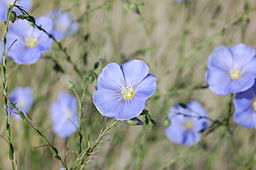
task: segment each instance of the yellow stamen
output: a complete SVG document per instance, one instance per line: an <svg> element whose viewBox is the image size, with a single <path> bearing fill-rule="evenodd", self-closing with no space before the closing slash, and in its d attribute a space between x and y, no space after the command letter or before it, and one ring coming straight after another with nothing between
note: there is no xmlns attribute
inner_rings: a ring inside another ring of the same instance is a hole
<svg viewBox="0 0 256 170"><path fill-rule="evenodd" d="M127 100L128 99L129 99L133 98L135 93L133 89L134 88L126 88L121 91L123 98Z"/></svg>
<svg viewBox="0 0 256 170"><path fill-rule="evenodd" d="M252 106L255 111L256 109L256 97L253 101Z"/></svg>
<svg viewBox="0 0 256 170"><path fill-rule="evenodd" d="M37 44L38 40L34 38L33 39L29 39L26 41L26 45L27 47L32 48Z"/></svg>
<svg viewBox="0 0 256 170"><path fill-rule="evenodd" d="M232 79L236 79L240 77L241 77L241 73L240 70L236 69L230 71L230 76Z"/></svg>
<svg viewBox="0 0 256 170"><path fill-rule="evenodd" d="M194 126L192 121L187 121L184 123L185 129L187 129L188 130L193 128Z"/></svg>

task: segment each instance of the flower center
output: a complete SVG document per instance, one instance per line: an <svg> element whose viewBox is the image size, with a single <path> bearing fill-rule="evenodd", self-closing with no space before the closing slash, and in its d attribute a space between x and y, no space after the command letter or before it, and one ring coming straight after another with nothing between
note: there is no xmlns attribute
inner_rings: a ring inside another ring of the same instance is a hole
<svg viewBox="0 0 256 170"><path fill-rule="evenodd" d="M252 106L255 111L256 109L256 97L253 101Z"/></svg>
<svg viewBox="0 0 256 170"><path fill-rule="evenodd" d="M72 116L72 113L70 109L68 107L65 111L65 119L67 120L71 120Z"/></svg>
<svg viewBox="0 0 256 170"><path fill-rule="evenodd" d="M192 121L187 121L184 123L185 129L189 130L193 128L194 126Z"/></svg>
<svg viewBox="0 0 256 170"><path fill-rule="evenodd" d="M25 41L25 45L30 48L34 48L32 47L36 46L37 42L38 44L38 39L35 37L28 37Z"/></svg>
<svg viewBox="0 0 256 170"><path fill-rule="evenodd" d="M241 73L240 70L236 69L234 69L230 71L230 77L233 79L239 79L237 78L241 77Z"/></svg>
<svg viewBox="0 0 256 170"><path fill-rule="evenodd" d="M133 88L124 88L121 92L124 99L127 99L125 100L133 98L135 93Z"/></svg>
<svg viewBox="0 0 256 170"><path fill-rule="evenodd" d="M63 22L57 22L56 25L56 29L60 31L66 31L68 29L68 25L66 24L61 23Z"/></svg>
<svg viewBox="0 0 256 170"><path fill-rule="evenodd" d="M25 100L19 100L17 103L17 104L19 107L20 108L24 109L25 108L27 103L26 102Z"/></svg>

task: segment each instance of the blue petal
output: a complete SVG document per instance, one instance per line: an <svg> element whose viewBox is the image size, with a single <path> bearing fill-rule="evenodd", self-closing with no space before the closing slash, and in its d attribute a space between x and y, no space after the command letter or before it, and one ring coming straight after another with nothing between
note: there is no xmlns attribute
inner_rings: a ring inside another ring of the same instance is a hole
<svg viewBox="0 0 256 170"><path fill-rule="evenodd" d="M147 65L141 60L132 60L122 65L121 67L123 71L124 75L127 85L136 85L140 83L148 74L149 73L149 69Z"/></svg>
<svg viewBox="0 0 256 170"><path fill-rule="evenodd" d="M247 91L236 94L236 96L235 96L233 101L234 103L236 112L241 112L250 108L252 104L254 98L255 92L254 87L255 89L255 86L253 87L248 90Z"/></svg>
<svg viewBox="0 0 256 170"><path fill-rule="evenodd" d="M68 121L64 113L68 110L71 111L71 118L75 118L77 115L77 105L76 98L74 96L67 93L60 93L58 96L58 97L57 101L52 104L50 109L51 111L52 118L55 123L60 123Z"/></svg>
<svg viewBox="0 0 256 170"><path fill-rule="evenodd" d="M102 115L103 115L107 117L114 117L118 120L126 120L131 119L138 116L141 113L145 106L145 101L135 97L129 100L124 100L121 95L121 91L117 91L107 90L102 89L96 91L93 96L93 101L96 107Z"/></svg>
<svg viewBox="0 0 256 170"><path fill-rule="evenodd" d="M208 70L208 72L206 74L206 80L209 87L212 91L218 95L226 95L230 93L230 89L229 91L228 87L230 80L230 78L228 74L227 73L220 70L215 69L213 70Z"/></svg>
<svg viewBox="0 0 256 170"><path fill-rule="evenodd" d="M248 110L240 112L235 112L233 117L235 122L240 125L247 128L255 128L256 126L256 114L254 109L250 108Z"/></svg>
<svg viewBox="0 0 256 170"><path fill-rule="evenodd" d="M183 145L187 145L188 146L192 145L196 143L201 139L201 135L193 131L188 131L184 129L184 125L176 120L172 120L171 123L171 124L165 131L168 138L175 143Z"/></svg>
<svg viewBox="0 0 256 170"><path fill-rule="evenodd" d="M71 121L71 120L69 121L64 122L66 123L55 123L53 127L53 130L59 137L64 138L68 137L73 134L73 133L77 131L78 125L78 121L76 120Z"/></svg>
<svg viewBox="0 0 256 170"><path fill-rule="evenodd" d="M253 58L253 59L248 62L248 63L243 66L241 72L242 70L242 75L245 74L250 74L255 76L256 78L256 68L255 70L256 66L256 56L254 57Z"/></svg>
<svg viewBox="0 0 256 170"><path fill-rule="evenodd" d="M99 74L97 88L98 90L103 89L115 90L119 90L121 87L125 85L125 82L123 74L119 65L115 63L110 63L105 67L100 75Z"/></svg>
<svg viewBox="0 0 256 170"><path fill-rule="evenodd" d="M231 49L233 56L234 62L234 66L239 68L240 67L244 66L246 64L255 56L255 52L253 48L247 45L243 44L236 44L238 45L234 45Z"/></svg>
<svg viewBox="0 0 256 170"><path fill-rule="evenodd" d="M27 11L30 10L30 9L32 5L31 0L19 0L17 1L18 3L17 4L23 9Z"/></svg>
<svg viewBox="0 0 256 170"><path fill-rule="evenodd" d="M101 89L94 92L93 97L93 101L96 107L102 115L106 116L107 117L114 117L118 115L117 109L116 109L120 103L120 102L122 99L121 93L122 92L109 90Z"/></svg>
<svg viewBox="0 0 256 170"><path fill-rule="evenodd" d="M183 139L183 135L184 131L183 126L180 125L175 123L176 122L172 122L170 126L165 129L166 137L167 135L168 139L175 143L180 144L184 144L182 143Z"/></svg>
<svg viewBox="0 0 256 170"><path fill-rule="evenodd" d="M190 146L198 142L199 140L200 142L201 136L201 135L193 131L185 131L183 134L183 138L182 143L183 145Z"/></svg>
<svg viewBox="0 0 256 170"><path fill-rule="evenodd" d="M148 74L148 76L143 80L139 84L136 88L135 96L136 96L140 98L145 100L149 98L151 96L152 96L156 89L156 82L157 78L153 75L152 74Z"/></svg>
<svg viewBox="0 0 256 170"><path fill-rule="evenodd" d="M0 2L0 21L5 21L6 19L7 11L7 7L4 6L3 3Z"/></svg>
<svg viewBox="0 0 256 170"><path fill-rule="evenodd" d="M10 32L18 35L21 37L23 37L23 38L27 36L27 34L32 32L35 29L27 22L29 21L19 19L17 20L12 24L10 28Z"/></svg>
<svg viewBox="0 0 256 170"><path fill-rule="evenodd" d="M135 97L129 100L130 101L122 100L119 104L119 106L117 110L118 115L116 117L117 120L127 120L131 119L140 115L145 107L146 103L145 104L145 100L141 100L140 98Z"/></svg>
<svg viewBox="0 0 256 170"><path fill-rule="evenodd" d="M233 59L232 54L229 48L225 46L221 46L214 50L214 51L209 57L208 64L208 68L211 69L220 69L224 71L229 71L232 66L233 62Z"/></svg>
<svg viewBox="0 0 256 170"><path fill-rule="evenodd" d="M51 20L49 18L45 17L38 17L36 20L36 24L40 26L44 29L49 33L51 33L51 32L53 28L53 24Z"/></svg>
<svg viewBox="0 0 256 170"><path fill-rule="evenodd" d="M206 116L207 118L207 115L203 107L199 102L195 101L191 101L187 103L187 107L192 111L194 111L192 112L199 116Z"/></svg>
<svg viewBox="0 0 256 170"><path fill-rule="evenodd" d="M35 48L18 47L15 46L15 48L13 47L10 52L9 54L11 59L12 58L17 64L32 64L39 60L41 56L41 51L39 49Z"/></svg>
<svg viewBox="0 0 256 170"><path fill-rule="evenodd" d="M40 49L40 51L45 52L51 49L52 45L52 39L50 39L47 35L43 33L43 34L40 35L39 40L37 46L38 49Z"/></svg>
<svg viewBox="0 0 256 170"><path fill-rule="evenodd" d="M73 22L70 27L67 33L67 35L71 35L77 31L79 27L79 24L77 22Z"/></svg>
<svg viewBox="0 0 256 170"><path fill-rule="evenodd" d="M250 88L254 85L255 80L255 76L248 74L244 74L246 75L242 75L240 78L231 80L230 84L229 85L229 89L230 93L235 93L242 92L249 89Z"/></svg>

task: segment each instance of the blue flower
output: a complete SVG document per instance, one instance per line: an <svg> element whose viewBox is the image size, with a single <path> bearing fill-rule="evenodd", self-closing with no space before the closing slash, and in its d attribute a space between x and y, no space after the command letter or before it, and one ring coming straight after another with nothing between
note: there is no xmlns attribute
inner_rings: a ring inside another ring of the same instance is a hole
<svg viewBox="0 0 256 170"><path fill-rule="evenodd" d="M63 138L68 137L74 133L75 132L79 126L78 120L77 117L77 102L75 97L74 96L67 93L60 93L58 97L57 101L52 104L50 110L53 122L54 122L53 129L54 132L59 136Z"/></svg>
<svg viewBox="0 0 256 170"><path fill-rule="evenodd" d="M209 87L212 91L219 95L226 95L232 93L236 93L244 91L252 87L255 81L256 73L256 63L255 50L249 46L243 44L239 44L230 48L225 46L221 46L216 49L210 56L208 62L208 71L206 74L206 80Z"/></svg>
<svg viewBox="0 0 256 170"><path fill-rule="evenodd" d="M256 126L256 84L254 84L254 86L246 91L236 94L236 95L233 101L235 106L235 111L233 117L235 122L240 125L247 128L255 128Z"/></svg>
<svg viewBox="0 0 256 170"><path fill-rule="evenodd" d="M34 103L33 92L31 87L17 87L11 92L9 96L9 100L16 105L18 109L19 109L25 114L27 113L33 104ZM8 106L9 114L15 118L13 119L21 119L19 115L16 113L14 112L18 112L15 109L10 106Z"/></svg>
<svg viewBox="0 0 256 170"><path fill-rule="evenodd" d="M24 20L18 20L16 21L11 26L10 31L7 35L7 47L11 49L10 50L8 54L9 57L13 59L16 63L21 64L32 64L39 60L43 52L44 52L50 49L52 45L52 40L42 31L32 26L28 21ZM50 32L52 29L52 24L51 20L45 17L40 17L36 19L36 23L42 27L47 31Z"/></svg>
<svg viewBox="0 0 256 170"><path fill-rule="evenodd" d="M109 117L114 117L118 120L127 120L139 116L145 107L147 99L152 96L156 89L156 77L149 73L149 69L147 65L143 61L139 60L132 60L120 66L116 63L111 63L106 66L101 73L98 78L97 90L93 96L93 101L96 107L102 115Z"/></svg>
<svg viewBox="0 0 256 170"><path fill-rule="evenodd" d="M48 14L47 16L51 19L52 19L54 23L53 28L53 36L59 41L66 37L67 36L71 35L77 31L79 25L75 20L71 13L68 12L64 13L63 13L62 9L57 9L49 13Z"/></svg>
<svg viewBox="0 0 256 170"><path fill-rule="evenodd" d="M201 138L201 134L199 132L207 128L208 128L208 122L209 124L208 116L201 104L197 102L193 101L192 102L188 102L186 106L176 105L170 108L170 111L168 117L171 124L165 131L168 138L175 143L189 146L194 144L198 142Z"/></svg>
<svg viewBox="0 0 256 170"><path fill-rule="evenodd" d="M7 17L7 13L9 5L12 5L13 4L15 0L1 0L0 3L0 21L5 21ZM31 0L18 0L16 4L22 8L23 9L27 11L31 8ZM15 8L14 10L17 14L21 14L21 12L19 10Z"/></svg>

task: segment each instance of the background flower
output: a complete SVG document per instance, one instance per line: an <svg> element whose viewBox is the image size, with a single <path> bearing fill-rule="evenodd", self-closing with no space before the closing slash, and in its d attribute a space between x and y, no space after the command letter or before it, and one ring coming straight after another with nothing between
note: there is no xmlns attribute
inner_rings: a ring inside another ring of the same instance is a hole
<svg viewBox="0 0 256 170"><path fill-rule="evenodd" d="M32 64L36 62L41 57L42 53L50 49L52 45L52 40L42 31L32 26L28 21L24 20L18 20L16 21L11 26L10 31L7 35L7 47L11 47L8 56L12 58L16 63L21 64ZM40 17L36 19L36 24L40 25L42 27L47 31L50 32L52 29L52 24L51 20L45 17Z"/></svg>
<svg viewBox="0 0 256 170"><path fill-rule="evenodd" d="M244 44L239 44L230 48L223 46L218 47L210 56L208 62L208 71L206 74L206 80L209 87L212 91L219 95L226 95L232 93L236 93L244 91L248 89L253 86L256 76L256 61L255 52L253 48Z"/></svg>
<svg viewBox="0 0 256 170"><path fill-rule="evenodd" d="M34 102L33 93L32 88L30 87L17 87L10 93L9 98L9 100L12 102L25 114L28 112ZM9 114L15 118L16 119L20 119L20 116L17 114L12 112L18 112L10 106L8 106Z"/></svg>
<svg viewBox="0 0 256 170"><path fill-rule="evenodd" d="M235 98L234 99L235 111L233 117L235 122L240 125L247 128L255 128L256 126L256 84L254 84L254 86L248 90L247 91L236 94Z"/></svg>
<svg viewBox="0 0 256 170"><path fill-rule="evenodd" d="M182 107L181 105L176 105L170 108L170 111L168 117L171 123L171 124L165 131L168 138L175 143L185 145L192 145L196 143L201 139L201 135L199 132L207 128L208 126L208 118L207 114L204 109L201 105L200 103L193 101L187 103L186 107Z"/></svg>
<svg viewBox="0 0 256 170"><path fill-rule="evenodd" d="M7 14L9 5L12 5L13 4L15 0L1 0L0 3L0 21L5 21L7 17ZM22 8L23 9L27 11L31 8L31 0L18 0L16 4ZM18 9L14 8L14 10L17 14L21 14L21 13Z"/></svg>
<svg viewBox="0 0 256 170"><path fill-rule="evenodd" d="M69 12L64 13L62 10L63 9L57 9L47 14L48 17L52 20L54 24L53 25L53 36L59 41L66 37L67 36L71 35L77 31L79 25L75 20L71 13Z"/></svg>
<svg viewBox="0 0 256 170"><path fill-rule="evenodd" d="M79 125L77 117L77 102L75 97L74 96L67 93L60 93L58 97L57 101L52 104L50 109L53 122L54 122L53 129L54 132L59 136L63 138L67 137L71 135L76 131L79 126Z"/></svg>
<svg viewBox="0 0 256 170"><path fill-rule="evenodd" d="M97 90L93 96L93 101L96 107L102 115L109 117L114 117L118 120L126 120L131 119L139 115L143 110L146 104L146 100L155 92L156 88L156 76L149 74L149 69L147 65L143 61L139 60L133 60L121 65L121 66L115 63L108 64L103 70L98 79Z"/></svg>

